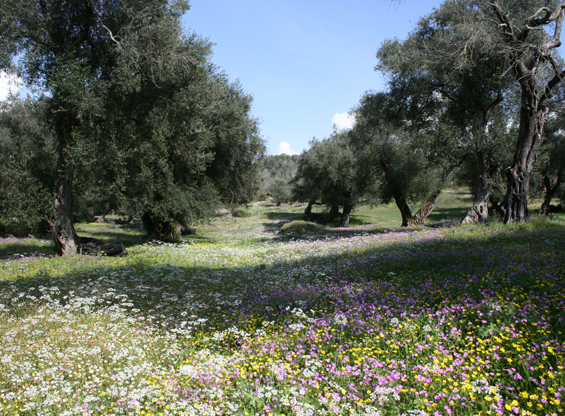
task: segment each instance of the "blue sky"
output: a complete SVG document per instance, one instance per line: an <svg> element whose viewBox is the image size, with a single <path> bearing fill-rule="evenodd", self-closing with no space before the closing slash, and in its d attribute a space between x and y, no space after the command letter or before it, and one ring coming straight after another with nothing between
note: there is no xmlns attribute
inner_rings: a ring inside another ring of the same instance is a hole
<svg viewBox="0 0 565 416"><path fill-rule="evenodd" d="M376 51L386 38L404 39L419 19L440 5L441 1L431 0L414 0L392 4L388 1L370 0L191 0L191 10L182 18L185 29L203 36L215 44L213 61L227 73L231 80L239 79L245 91L254 97L253 115L260 120L261 132L266 141L269 154L278 154L282 149L288 153L306 150L312 137L322 139L332 133L332 117L338 125L366 90L381 90L384 84L381 75L374 71Z"/></svg>

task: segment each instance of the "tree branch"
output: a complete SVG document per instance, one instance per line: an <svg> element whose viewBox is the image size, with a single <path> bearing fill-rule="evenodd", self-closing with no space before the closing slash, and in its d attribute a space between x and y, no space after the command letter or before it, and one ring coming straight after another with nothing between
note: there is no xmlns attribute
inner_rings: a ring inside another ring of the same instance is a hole
<svg viewBox="0 0 565 416"><path fill-rule="evenodd" d="M117 40L115 36L114 36L112 32L108 27L101 23L101 26L106 30L112 41L116 43L116 45L121 45L121 41Z"/></svg>
<svg viewBox="0 0 565 416"><path fill-rule="evenodd" d="M542 103L546 101L551 97L553 88L565 78L565 70L559 72L550 80L545 88L543 96L540 98L540 102L542 102Z"/></svg>
<svg viewBox="0 0 565 416"><path fill-rule="evenodd" d="M515 41L517 38L516 33L515 35L514 29L509 19L504 12L500 4L499 0L492 0L490 4L497 19L498 19L499 25L502 29L504 34L511 36Z"/></svg>
<svg viewBox="0 0 565 416"><path fill-rule="evenodd" d="M556 25L553 38L548 42L542 46L542 50L547 51L559 47L561 44L560 36L561 36L563 21L564 19L565 1L558 10L559 12L556 17L552 21L556 21Z"/></svg>
<svg viewBox="0 0 565 416"><path fill-rule="evenodd" d="M488 122L488 118L490 114L490 113L497 105L503 101L503 95L499 92L496 99L492 102L489 105L483 114L483 123L485 126Z"/></svg>

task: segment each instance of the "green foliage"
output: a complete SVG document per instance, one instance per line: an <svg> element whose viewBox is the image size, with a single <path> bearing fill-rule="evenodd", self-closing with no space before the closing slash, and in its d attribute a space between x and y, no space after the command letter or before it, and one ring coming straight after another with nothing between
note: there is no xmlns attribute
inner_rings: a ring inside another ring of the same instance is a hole
<svg viewBox="0 0 565 416"><path fill-rule="evenodd" d="M250 115L252 98L237 83L233 84L211 61L211 43L196 35L185 35L179 20L188 7L188 2L159 0L115 1L38 2L27 0L17 7L11 5L1 10L0 24L6 26L17 20L18 26L1 39L8 54L4 66L16 66L27 81L49 91L47 119L53 127L59 153L57 173L55 224L67 224L56 230L56 239L73 238L71 195L74 203L74 214L89 219L95 213L106 213L111 209L121 209L133 216L150 218L153 224L168 224L165 228L176 228L180 224L187 226L200 218L209 217L220 204L239 204L251 201L259 189L258 162L265 149L255 120ZM17 51L23 51L22 59L15 61Z"/></svg>
<svg viewBox="0 0 565 416"><path fill-rule="evenodd" d="M429 163L426 152L422 148L416 139L418 132L412 132L401 125L403 119L397 119L393 112L396 105L402 105L394 102L393 97L384 93L376 93L368 92L362 98L355 112L356 124L352 134L352 139L365 166L374 172L374 175L381 178L376 189L378 199L384 203L388 203L392 199L401 195L406 199L414 202L423 200L436 185L438 181L437 169Z"/></svg>
<svg viewBox="0 0 565 416"><path fill-rule="evenodd" d="M506 176L503 171L510 163L514 152L516 131L507 126L516 125L515 115L519 99L513 75L507 71L507 60L504 54L493 53L493 29L484 27L479 30L477 25L485 23L485 8L492 9L483 2L449 0L419 21L416 27L403 42L396 39L385 41L377 53L379 62L376 68L388 76L387 108L378 113L397 128L410 132L411 147L425 153L424 170L436 169L439 180L439 190L453 172L462 183L472 188L476 204L487 204L491 196L500 201L504 197ZM366 97L362 105L368 105Z"/></svg>
<svg viewBox="0 0 565 416"><path fill-rule="evenodd" d="M277 205L281 205L283 203L290 203L292 200L292 190L291 186L288 181L283 178L276 177L271 179L269 187L267 189L268 193Z"/></svg>
<svg viewBox="0 0 565 416"><path fill-rule="evenodd" d="M46 221L50 216L54 173L56 161L54 156L55 152L55 144L53 134L49 128L43 121L45 114L45 101L26 101L13 97L0 104L0 233L24 236L29 234L44 233L47 225Z"/></svg>
<svg viewBox="0 0 565 416"><path fill-rule="evenodd" d="M298 155L292 155L282 154L280 155L271 155L264 157L261 163L261 168L260 173L262 182L261 187L262 193L270 195L274 199L277 204L290 202L293 198L292 191L292 180L297 172Z"/></svg>
<svg viewBox="0 0 565 416"><path fill-rule="evenodd" d="M257 121L250 117L251 98L243 92L239 85L230 83L209 61L210 43L196 36L182 38L175 32L171 32L169 41L158 45L160 49L154 50L145 42L122 45L123 55L136 54L158 56L156 60L149 60L141 67L127 65L135 72L138 84L131 88L127 77L116 82L115 120L112 121L110 133L122 138L119 147L124 153L127 175L124 182L123 205L129 214L137 216L149 215L155 221L181 224L187 226L201 218L209 217L221 203L236 204L250 201L257 191L257 160L264 151L264 144L258 133ZM164 68L160 64L167 55L175 56ZM161 41L167 35L166 31L159 36ZM158 78L147 76L157 72Z"/></svg>
<svg viewBox="0 0 565 416"><path fill-rule="evenodd" d="M295 199L304 202L319 201L328 206L343 205L347 202L354 205L356 200L370 187L372 178L367 176L357 152L351 145L349 131L336 132L327 138L322 140L313 139L310 143L310 149L299 156L297 174L293 181L295 185L294 190Z"/></svg>

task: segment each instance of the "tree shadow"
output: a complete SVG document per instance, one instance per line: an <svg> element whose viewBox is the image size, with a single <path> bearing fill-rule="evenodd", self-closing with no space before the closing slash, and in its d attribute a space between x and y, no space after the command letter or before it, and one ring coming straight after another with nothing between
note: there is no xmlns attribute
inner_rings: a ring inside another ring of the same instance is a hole
<svg viewBox="0 0 565 416"><path fill-rule="evenodd" d="M0 244L0 261L13 260L19 260L26 257L43 257L48 255L54 250L54 244L28 243L24 244L18 243L10 243L8 244Z"/></svg>
<svg viewBox="0 0 565 416"><path fill-rule="evenodd" d="M433 223L433 222L450 221L462 220L465 217L469 210L469 207L462 208L435 208L432 212L428 217L428 222Z"/></svg>
<svg viewBox="0 0 565 416"><path fill-rule="evenodd" d="M528 263L544 269L544 273L558 274L560 269L550 269L548 265L563 265L563 248L561 243L565 238L565 224L557 224L550 230L524 230L512 229L486 237L458 237L454 235L439 239L433 234L408 242L401 237L416 230L393 232L374 230L375 246L359 252L345 250L341 253L320 255L319 246L296 247L294 242L288 246L301 258L292 260L282 259L263 264L241 267L190 265L168 264L165 257L138 256L130 262L126 259L119 265L104 257L91 259L87 272L81 268L62 275L46 272L33 277L21 277L0 281L0 290L3 298L41 299L47 289L62 308L77 298L94 299L88 309L107 308L109 304L124 305L125 310L153 319L161 320L174 327L186 319L187 314L214 321L214 331L237 324L239 320L254 316L270 320L286 316L294 308L326 310L353 302L370 303L385 302L388 308L397 308L400 313L418 313L424 302L427 309L439 307L448 299L473 298L480 302L484 297L479 278L469 286L470 276L486 276L509 275L511 279L490 282L531 290ZM359 292L348 288L359 287L359 283L378 280L380 285L395 284L394 295ZM536 244L543 237L546 246L550 238L553 251ZM552 310L552 319L565 318L563 311ZM514 273L518 264L526 272ZM407 310L399 310L405 300ZM523 253L518 256L505 256L516 252ZM336 233L340 239L346 234Z"/></svg>

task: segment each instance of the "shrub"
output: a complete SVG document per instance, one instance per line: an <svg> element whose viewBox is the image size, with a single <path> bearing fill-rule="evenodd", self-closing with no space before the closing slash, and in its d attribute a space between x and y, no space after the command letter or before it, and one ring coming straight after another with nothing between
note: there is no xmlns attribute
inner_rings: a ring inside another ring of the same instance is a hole
<svg viewBox="0 0 565 416"><path fill-rule="evenodd" d="M314 234L323 232L327 231L325 227L319 224L311 222L303 221L291 221L291 222L284 224L280 231L281 233L298 234Z"/></svg>

